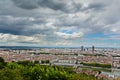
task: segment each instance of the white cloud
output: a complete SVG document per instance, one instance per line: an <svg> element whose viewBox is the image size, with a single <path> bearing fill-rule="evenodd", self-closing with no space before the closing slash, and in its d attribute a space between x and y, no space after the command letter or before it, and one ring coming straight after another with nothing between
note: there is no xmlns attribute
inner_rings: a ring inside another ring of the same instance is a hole
<svg viewBox="0 0 120 80"><path fill-rule="evenodd" d="M83 33L81 32L75 33L77 32L72 33L68 33L60 32L55 32L56 35L62 38L67 39L72 39L79 38L83 37Z"/></svg>
<svg viewBox="0 0 120 80"><path fill-rule="evenodd" d="M22 42L20 43L25 42L40 42L40 39L34 38L35 37L25 36L18 35L6 34L0 33L0 42Z"/></svg>

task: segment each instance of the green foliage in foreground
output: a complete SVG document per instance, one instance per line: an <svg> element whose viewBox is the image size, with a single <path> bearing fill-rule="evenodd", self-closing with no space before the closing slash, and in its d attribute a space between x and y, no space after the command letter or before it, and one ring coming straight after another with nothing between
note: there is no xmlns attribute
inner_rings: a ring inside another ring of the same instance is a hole
<svg viewBox="0 0 120 80"><path fill-rule="evenodd" d="M111 68L111 64L106 64L94 63L86 63L82 62L81 64L88 66L100 67L105 68Z"/></svg>
<svg viewBox="0 0 120 80"><path fill-rule="evenodd" d="M4 68L6 64L4 61L4 60L1 56L0 59L0 69Z"/></svg>
<svg viewBox="0 0 120 80"><path fill-rule="evenodd" d="M27 61L28 62L11 62L6 64L4 68L0 69L0 80L96 80L98 79L93 76L82 74L76 74L71 67L55 66L45 66L37 64L32 63ZM26 63L28 64L25 64Z"/></svg>

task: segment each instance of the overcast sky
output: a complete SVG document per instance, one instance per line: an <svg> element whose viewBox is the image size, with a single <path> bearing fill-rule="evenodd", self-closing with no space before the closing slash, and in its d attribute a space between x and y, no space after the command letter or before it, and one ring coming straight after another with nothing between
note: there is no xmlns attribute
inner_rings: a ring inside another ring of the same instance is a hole
<svg viewBox="0 0 120 80"><path fill-rule="evenodd" d="M73 46L78 47L82 45L88 47L86 46L90 46L94 45L98 47L120 47L120 0L0 0L0 46Z"/></svg>

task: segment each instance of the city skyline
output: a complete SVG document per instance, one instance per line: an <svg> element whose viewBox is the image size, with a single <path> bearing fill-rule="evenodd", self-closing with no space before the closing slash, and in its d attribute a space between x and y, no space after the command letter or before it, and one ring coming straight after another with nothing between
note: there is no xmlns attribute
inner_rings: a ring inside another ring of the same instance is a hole
<svg viewBox="0 0 120 80"><path fill-rule="evenodd" d="M1 0L0 3L0 46L55 46L60 47L58 46L71 47L69 46L78 47L82 46L89 47L93 46L97 47L120 47L120 15L119 17L120 9L120 1L118 0L111 0L113 1L107 0L96 0L98 1L92 0L43 0Z"/></svg>

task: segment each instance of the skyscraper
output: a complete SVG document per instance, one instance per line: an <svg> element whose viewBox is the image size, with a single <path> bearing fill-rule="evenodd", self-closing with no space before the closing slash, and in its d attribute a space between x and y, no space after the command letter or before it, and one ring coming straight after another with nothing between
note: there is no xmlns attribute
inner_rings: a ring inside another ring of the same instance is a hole
<svg viewBox="0 0 120 80"><path fill-rule="evenodd" d="M81 46L81 50L83 53L84 49L84 46Z"/></svg>
<svg viewBox="0 0 120 80"><path fill-rule="evenodd" d="M92 53L94 53L95 49L94 45L93 47L92 45Z"/></svg>

